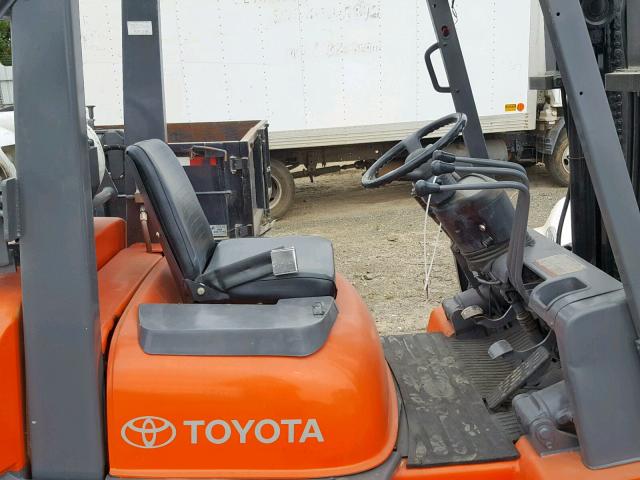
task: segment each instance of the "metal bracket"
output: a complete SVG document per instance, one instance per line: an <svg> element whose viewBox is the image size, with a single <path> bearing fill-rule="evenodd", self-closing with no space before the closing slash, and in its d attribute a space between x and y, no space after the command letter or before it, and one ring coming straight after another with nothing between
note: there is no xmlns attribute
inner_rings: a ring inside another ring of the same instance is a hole
<svg viewBox="0 0 640 480"><path fill-rule="evenodd" d="M579 445L577 436L559 429L573 423L573 414L565 381L556 384L534 392L517 395L513 400L512 404L516 415L525 433L538 453L542 455L577 449Z"/></svg>
<svg viewBox="0 0 640 480"><path fill-rule="evenodd" d="M274 277L296 273L299 271L295 247L283 247L271 251L271 258Z"/></svg>
<svg viewBox="0 0 640 480"><path fill-rule="evenodd" d="M243 170L246 166L248 161L248 157L237 157L233 156L229 158L230 162L230 165L231 173L235 174Z"/></svg>
<svg viewBox="0 0 640 480"><path fill-rule="evenodd" d="M234 238L240 238L250 236L254 235L251 226L249 225L236 224L233 230L234 232Z"/></svg>
<svg viewBox="0 0 640 480"><path fill-rule="evenodd" d="M485 317L482 319L475 322L477 324L482 326L486 328L495 329L503 328L516 320L516 315L515 311L511 305L506 312L500 317L495 319Z"/></svg>
<svg viewBox="0 0 640 480"><path fill-rule="evenodd" d="M190 152L192 156L200 152L205 158L210 160L212 158L226 162L228 157L228 153L226 150L214 147L207 146L201 145L195 145L191 147Z"/></svg>
<svg viewBox="0 0 640 480"><path fill-rule="evenodd" d="M11 271L15 271L15 261L14 254L8 244L19 239L20 233L17 182L16 177L12 177L0 182L0 229L2 234L2 238L0 242L0 270L7 269Z"/></svg>
<svg viewBox="0 0 640 480"><path fill-rule="evenodd" d="M0 216L3 226L2 232L4 240L8 242L17 240L20 235L19 212L18 203L18 192L17 179L12 177L0 182Z"/></svg>
<svg viewBox="0 0 640 480"><path fill-rule="evenodd" d="M529 77L529 88L532 90L551 90L563 87L562 86L562 77L558 71L548 71L541 75Z"/></svg>
<svg viewBox="0 0 640 480"><path fill-rule="evenodd" d="M605 74L605 87L607 91L630 93L640 93L640 70L637 67L629 69L621 69Z"/></svg>

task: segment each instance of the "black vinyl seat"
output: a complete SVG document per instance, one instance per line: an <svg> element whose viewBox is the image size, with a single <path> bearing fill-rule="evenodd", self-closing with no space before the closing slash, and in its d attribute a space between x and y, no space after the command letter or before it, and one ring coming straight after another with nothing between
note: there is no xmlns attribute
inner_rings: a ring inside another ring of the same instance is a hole
<svg viewBox="0 0 640 480"><path fill-rule="evenodd" d="M209 223L199 203L193 187L179 161L171 149L161 140L154 139L140 142L127 148L126 153L133 162L138 186L143 196L147 209L161 229L160 239L173 275L184 290L182 294L197 302L208 301L276 302L280 299L329 296L336 296L334 257L331 242L320 237L302 236L233 239L216 242L211 231ZM271 269L271 252L276 249L294 247L297 261L297 272L283 275L274 275Z"/></svg>

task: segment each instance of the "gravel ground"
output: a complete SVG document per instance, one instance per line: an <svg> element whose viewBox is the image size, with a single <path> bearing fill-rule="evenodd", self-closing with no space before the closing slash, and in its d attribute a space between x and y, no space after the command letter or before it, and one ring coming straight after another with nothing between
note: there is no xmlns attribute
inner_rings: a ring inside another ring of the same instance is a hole
<svg viewBox="0 0 640 480"><path fill-rule="evenodd" d="M347 170L339 173L319 177L312 183L307 179L296 180L296 202L287 216L275 224L270 235L310 234L323 236L333 241L336 260L336 268L354 284L368 305L382 334L414 332L425 328L429 312L445 298L452 296L458 289L453 260L444 235L440 237L427 295L423 289L425 274L423 255L423 236L424 214L410 194L410 187L406 184L394 184L366 192L360 185L361 171ZM564 196L565 190L555 185L541 165L528 170L533 189L530 226L538 226L544 223L553 205ZM430 258L437 232L436 225L429 219L427 227L427 246Z"/></svg>

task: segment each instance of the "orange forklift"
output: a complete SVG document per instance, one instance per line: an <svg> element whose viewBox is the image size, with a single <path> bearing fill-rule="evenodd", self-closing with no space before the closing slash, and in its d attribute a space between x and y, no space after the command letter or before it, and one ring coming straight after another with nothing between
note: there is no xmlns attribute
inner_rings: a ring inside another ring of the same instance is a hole
<svg viewBox="0 0 640 480"><path fill-rule="evenodd" d="M579 0L539 0L621 281L550 240L527 229L530 187L523 168L484 157L472 104L455 82L467 79L462 56L446 68L458 112L429 124L385 153L363 176L362 185L371 189L396 181L413 181L415 198L448 235L465 288L430 314L427 332L379 337L368 309L352 285L334 270L332 243L319 237L244 238L216 241L187 176L163 137L164 106L142 98L162 91L158 0L123 0L123 32L135 44L125 52L125 111L128 169L143 200L154 244L129 242L127 232L140 211L125 218L94 217L95 201L115 201L92 184L93 156L86 132L78 0L1 0L0 14L11 16L13 35L17 176L1 183L0 309L0 480L73 480L138 479L297 478L515 480L640 478L640 257L636 254L640 215ZM460 48L448 0L428 1L443 57ZM473 157L458 157L441 151L462 133ZM518 192L515 208L505 191ZM437 142L426 138L439 131Z"/></svg>

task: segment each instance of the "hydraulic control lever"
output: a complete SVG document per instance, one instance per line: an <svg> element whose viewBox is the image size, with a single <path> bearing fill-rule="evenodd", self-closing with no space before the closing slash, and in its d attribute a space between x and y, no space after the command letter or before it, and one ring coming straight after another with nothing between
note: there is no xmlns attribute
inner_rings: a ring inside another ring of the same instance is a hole
<svg viewBox="0 0 640 480"><path fill-rule="evenodd" d="M526 171L523 166L515 163L488 159L480 159L468 157L457 156L441 150L439 150L433 153L433 161L440 161L449 164L460 164L460 166L464 166L473 165L485 167L493 167L508 170L516 170L526 175Z"/></svg>
<svg viewBox="0 0 640 480"><path fill-rule="evenodd" d="M436 176L457 172L458 173L473 173L487 175L497 175L508 176L516 178L528 188L529 182L527 175L519 170L500 167L470 166L465 166L460 164L446 163L439 160L434 160L431 166L433 175Z"/></svg>
<svg viewBox="0 0 640 480"><path fill-rule="evenodd" d="M497 181L461 184L449 182L445 185L432 181L419 180L415 185L415 194L421 197L426 197L434 194L464 190L483 190L511 189L519 191L516 210L507 257L507 264L509 279L514 288L526 299L526 293L522 278L524 248L528 238L527 227L530 202L529 182L523 167L515 164L513 168L495 160L474 159L463 157L458 157L442 152L436 152L431 166L433 174L437 177L441 176L449 180L453 178L453 173L471 173L487 175L498 175L514 178L518 181ZM474 166L463 166L465 164Z"/></svg>

